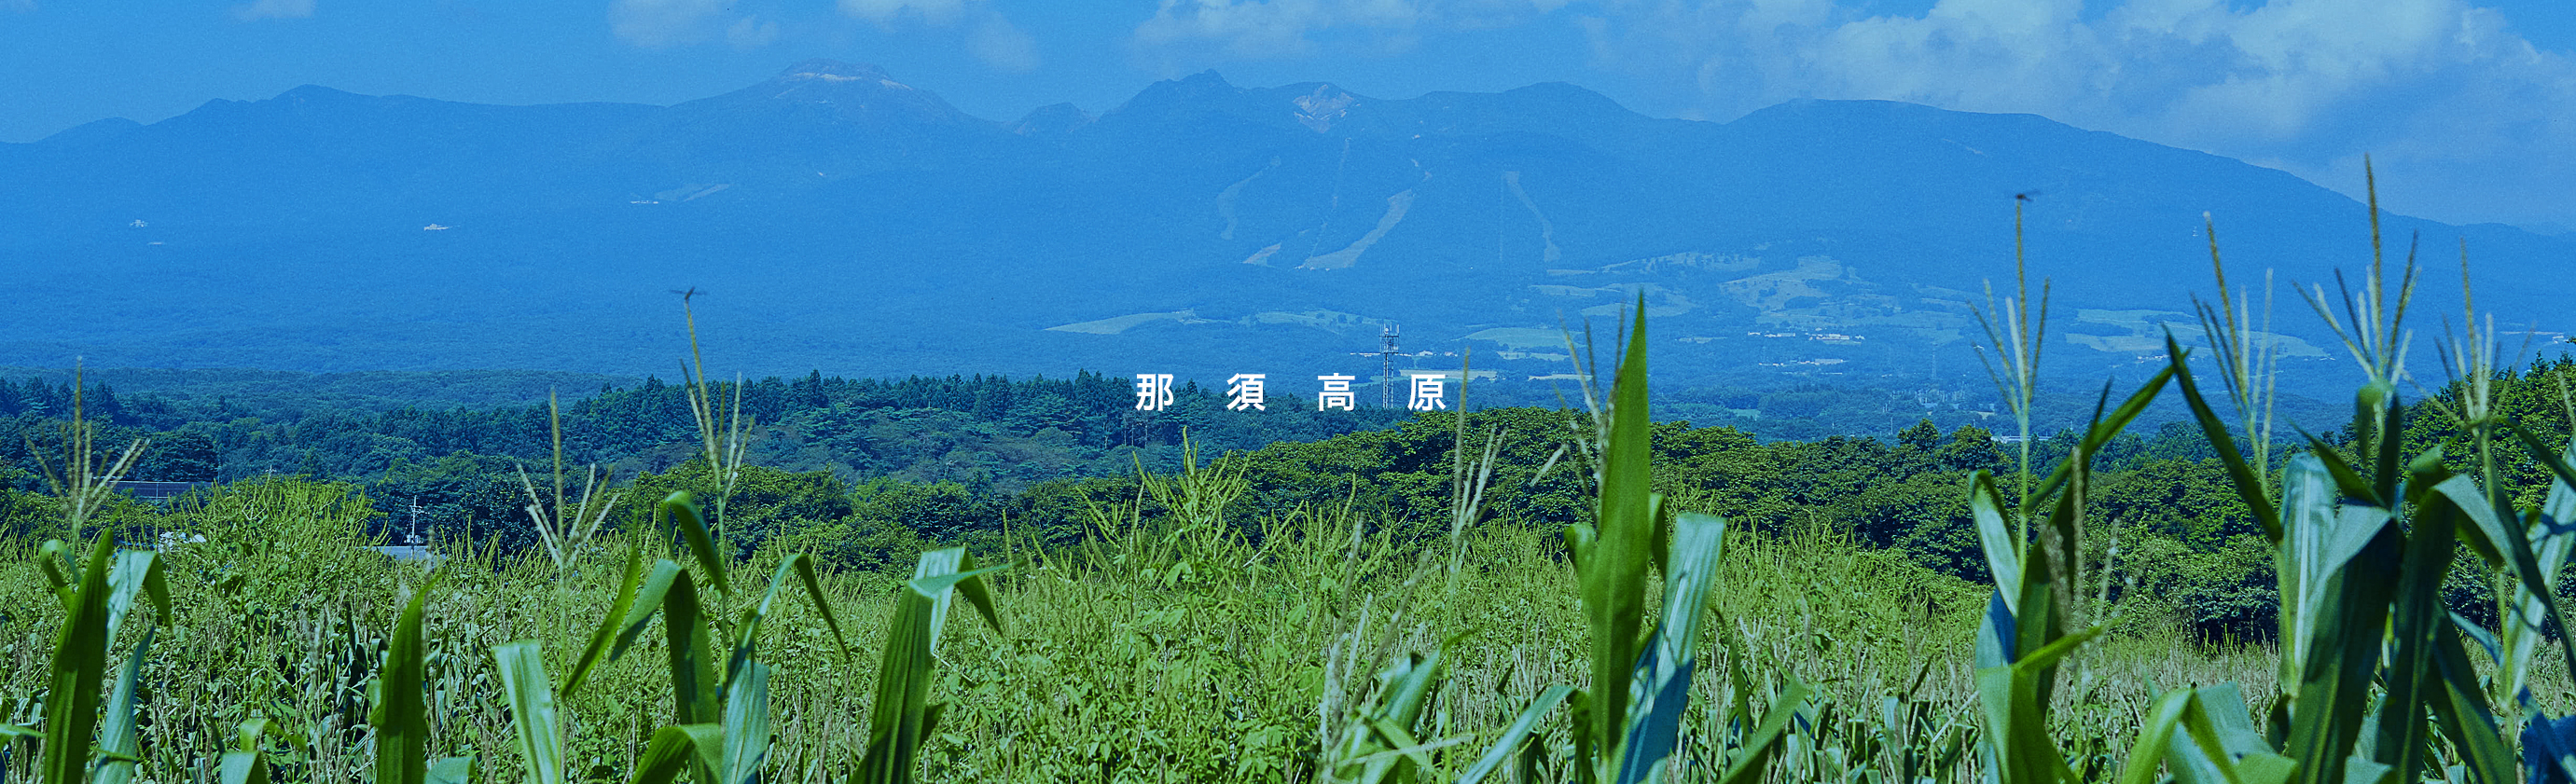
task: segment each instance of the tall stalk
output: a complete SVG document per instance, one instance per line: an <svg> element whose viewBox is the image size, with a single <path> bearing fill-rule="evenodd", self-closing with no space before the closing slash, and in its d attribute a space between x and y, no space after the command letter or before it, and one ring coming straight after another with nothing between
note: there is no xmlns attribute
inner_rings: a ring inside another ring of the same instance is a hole
<svg viewBox="0 0 2576 784"><path fill-rule="evenodd" d="M62 441L62 458L59 467L47 457L30 435L26 443L49 487L64 506L65 542L82 542L81 528L105 503L117 482L124 479L148 448L148 440L136 439L114 458L108 459L96 449L96 426L85 418L83 373L76 366L72 383L72 409L70 418L59 425ZM103 536L113 537L113 532L102 532Z"/></svg>
<svg viewBox="0 0 2576 784"><path fill-rule="evenodd" d="M702 353L695 324L692 300L699 293L693 288L681 294L690 347L690 361L684 371L685 390L700 437L702 451L717 486L712 529L719 542L730 535L727 506L739 483L746 456L748 436L755 424L744 416L742 398L744 385L739 374L731 386L732 400L729 408L720 406L713 389L706 380Z"/></svg>
<svg viewBox="0 0 2576 784"><path fill-rule="evenodd" d="M605 484L597 465L589 466L581 496L577 505L567 503L562 430L559 405L555 391L549 390L549 402L553 464L553 504L549 507L522 465L519 470L523 488L529 499L527 509L549 557L560 572L569 569L582 549L596 533L622 496L620 492L601 493Z"/></svg>
<svg viewBox="0 0 2576 784"><path fill-rule="evenodd" d="M2014 205L2014 252L2015 294L1998 303L1991 280L1984 284L1988 307L1975 313L1996 353L1992 356L1981 350L1978 355L2014 417L2019 435L2018 510L2030 510L2033 499L2032 443L2035 437L2032 424L2041 351L2044 344L2050 281L2042 279L2036 315L2032 312L2024 231L2024 208L2029 199L2027 194L2016 194ZM2028 537L2026 511L2018 514L2016 529L2023 538Z"/></svg>

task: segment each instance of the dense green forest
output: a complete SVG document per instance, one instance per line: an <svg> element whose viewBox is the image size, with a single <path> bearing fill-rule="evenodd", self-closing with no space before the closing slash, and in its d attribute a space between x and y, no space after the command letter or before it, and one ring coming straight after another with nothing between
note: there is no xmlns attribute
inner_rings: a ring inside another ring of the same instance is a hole
<svg viewBox="0 0 2576 784"><path fill-rule="evenodd" d="M1166 412L1136 412L1128 379L1086 373L1070 378L765 379L740 385L748 467L730 503L735 546L747 553L774 537L793 537L847 569L903 564L931 543L995 544L1007 527L1047 543L1075 542L1106 509L1128 502L1149 518L1162 512L1140 493L1139 473L1177 470L1188 440L1201 461L1233 452L1250 488L1237 507L1249 515L1282 514L1301 506L1339 506L1397 526L1433 526L1446 519L1459 424L1450 412L1268 410L1227 412L1221 391L1186 385ZM2023 454L1972 408L1884 393L1792 389L1763 393L1698 390L1661 399L1654 437L1659 489L1687 505L1720 513L1751 529L1830 531L1898 551L1918 565L1971 580L1987 579L1959 481L1971 470L2010 471ZM376 531L463 537L516 549L535 542L520 470L551 486L551 427L546 405L361 410L234 402L222 395L125 394L102 382L83 389L79 403L110 445L149 439L134 479L226 482L272 474L349 482L374 506ZM2263 634L2273 601L2266 551L2202 434L2187 422L2172 420L2122 436L2095 455L2097 520L2127 583L2106 590L2139 590L2209 632ZM646 513L633 499L713 487L683 387L652 379L561 403L563 446L578 493L582 466L599 465L626 500L613 519L631 525ZM1588 513L1580 456L1563 454L1577 419L1563 407L1484 407L1466 415L1470 454L1493 438L1498 456L1487 508L1503 523L1551 531ZM60 420L74 405L71 385L32 378L0 384L1 437L26 443L6 471L13 528L45 516L42 455L59 454ZM1915 421L1887 438L1845 433L1798 440L1761 437L1753 413L1807 409L1802 428L1827 408L1859 409L1874 401ZM2507 401L2527 421L2563 438L2565 410L2556 394L2572 360L2539 361ZM2057 435L2030 442L2030 460L2045 473L2067 454L2089 400L2057 394L2042 418ZM2410 440L2427 447L2446 438L2441 416L2415 416ZM2515 464L2516 476L2540 487L2540 466ZM1672 416L1714 417L1712 426Z"/></svg>

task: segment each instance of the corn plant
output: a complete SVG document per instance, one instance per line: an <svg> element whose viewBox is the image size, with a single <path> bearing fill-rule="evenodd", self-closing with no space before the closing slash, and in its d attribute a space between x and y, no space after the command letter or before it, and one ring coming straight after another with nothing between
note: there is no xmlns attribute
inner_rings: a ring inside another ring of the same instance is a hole
<svg viewBox="0 0 2576 784"><path fill-rule="evenodd" d="M596 465L589 468L582 492L577 503L567 504L561 419L557 394L550 389L548 401L553 455L553 503L549 507L522 465L519 472L523 489L529 500L526 508L548 556L559 569L568 569L582 550L596 534L622 495L614 490L603 495L602 477Z"/></svg>
<svg viewBox="0 0 2576 784"><path fill-rule="evenodd" d="M871 715L869 738L854 781L870 784L906 784L914 779L920 747L936 731L944 704L928 701L928 690L935 676L932 670L945 620L954 596L962 594L997 633L1003 626L983 577L1005 566L978 567L963 548L949 548L921 554L913 578L903 584L885 643Z"/></svg>
<svg viewBox="0 0 2576 784"><path fill-rule="evenodd" d="M42 706L42 729L0 724L0 737L33 738L40 742L39 780L61 784L95 781L105 784L124 784L133 778L140 753L135 700L141 666L153 643L155 629L148 629L120 665L113 693L103 707L99 699L118 634L139 598L154 603L158 625L169 624L171 608L164 564L155 550L119 551L113 527L96 533L86 559L75 559L73 548L56 539L40 547L37 560L66 613L49 661L50 678ZM84 524L112 491L113 482L130 469L147 445L141 440L132 443L119 457L102 465L93 449L94 428L84 419L78 374L74 377L73 416L64 424L64 459L59 469L35 452L50 484L64 500L65 526L76 543Z"/></svg>
<svg viewBox="0 0 2576 784"><path fill-rule="evenodd" d="M744 414L742 397L745 386L739 374L731 386L732 400L729 408L717 398L718 391L707 382L691 302L700 292L693 288L681 294L691 353L681 372L693 420L697 426L702 452L717 483L715 518L719 524L729 522L724 511L740 482L750 433L758 424Z"/></svg>
<svg viewBox="0 0 2576 784"><path fill-rule="evenodd" d="M1375 689L1353 710L1337 731L1322 737L1321 780L1370 784L1411 784L1428 779L1436 768L1430 752L1467 741L1465 736L1425 741L1418 737L1426 708L1443 681L1450 645L1442 644L1429 653L1410 653L1398 658L1376 675ZM1365 629L1353 632L1353 648L1357 648L1357 639Z"/></svg>
<svg viewBox="0 0 2576 784"><path fill-rule="evenodd" d="M2469 377L2460 406L2440 412L2460 426L2457 440L2409 455L2400 438L2410 411L2399 399L2408 334L2403 322L2416 271L2411 252L2395 290L2387 286L2375 195L2371 204L2373 260L2364 288L2330 301L2320 286L2309 300L2365 371L2345 442L2311 436L2276 484L2268 477L2268 362L2242 311L2202 307L2202 323L2217 351L2229 397L2255 446L2253 462L2199 390L2180 341L2167 335L2168 366L2108 416L2101 412L2066 462L2008 506L1988 475L1972 478L1972 509L1997 585L1979 632L1977 686L1986 726L1985 752L1999 782L2035 784L2085 780L2097 771L2072 767L2047 728L2056 665L2104 627L2073 628L2089 457L2171 380L2278 555L2281 690L2261 731L2234 683L2172 690L2154 702L2119 777L2126 784L2155 784L2162 770L2184 784L2336 784L2415 781L2427 775L2480 782L2576 780L2576 722L2549 719L2531 698L2527 673L2546 624L2564 624L2553 584L2576 536L2576 449L2547 444L2493 410L2491 335L2474 327L2455 351ZM2462 547L2511 578L2503 639L2445 609L2441 587ZM2516 442L2554 473L2552 492L2538 509L2511 510L2495 469L2497 445ZM2005 520L2044 503L2050 509L2033 537ZM2477 475L2455 472L2445 462L2450 448L2464 448L2478 461ZM2500 699L2523 715L2520 753L2514 748L2513 718L2499 716ZM2482 676L2469 643L2486 652L2497 673ZM2028 384L2026 368L2008 359L2012 376Z"/></svg>
<svg viewBox="0 0 2576 784"><path fill-rule="evenodd" d="M2386 287L2375 192L2371 200L2373 260L2362 292L2343 291L2340 319L2320 287L2309 299L2365 371L2345 444L2310 436L2308 450L2288 463L2277 504L2193 382L2177 342L2167 339L2183 395L2279 554L2282 690L2267 734L2250 732L2242 699L2232 688L2177 690L2161 698L2132 754L2127 780L2150 781L2158 760L2184 780L2263 782L2411 781L2427 774L2485 782L2515 782L2520 766L2536 781L2562 780L2576 767L2523 686L2544 623L2563 623L2552 585L2568 549L2567 523L2576 521L2566 455L2493 413L2485 364L2474 366L2464 407L2447 413L2462 427L2458 446L2474 451L2487 481L2445 467L2445 446L2408 456L2400 439L2408 412L2398 399L2408 335L2403 320L2416 272L2411 251L2395 293ZM2445 610L2440 587L2463 546L2516 583L2505 617L2507 646L2500 646L2486 630ZM2511 510L2494 468L2494 449L2510 435L2558 475L2548 499L2539 509ZM2489 687L2498 683L2530 723L2517 756L2508 719L2501 719ZM2493 685L2479 674L2468 643L2475 641L2502 670ZM2436 754L2444 742L2458 766L2444 770Z"/></svg>
<svg viewBox="0 0 2576 784"><path fill-rule="evenodd" d="M1541 725L1559 706L1570 706L1573 780L1625 784L1661 780L1679 743L1702 623L1722 544L1725 520L1705 514L1667 515L1661 495L1652 493L1642 292L1614 386L1606 397L1585 388L1585 400L1594 410L1593 444L1583 444L1585 455L1597 455L1595 523L1570 525L1562 538L1573 558L1584 617L1591 634L1589 688L1553 685L1535 696L1490 747L1455 780L1460 784L1479 783L1509 764L1524 781L1552 770ZM1429 753L1465 740L1424 738L1420 725L1428 699L1439 689L1449 643L1431 653L1406 655L1383 668L1369 697L1351 708L1339 731L1323 727L1320 773L1325 781L1408 784L1428 777L1435 764ZM1757 724L1745 724L1720 765L1727 783L1758 780L1786 732L1789 718L1805 701L1805 691L1792 687ZM1500 434L1489 436L1481 466L1468 468L1462 411L1453 470L1452 539L1476 516ZM1649 627L1645 591L1661 590L1660 613ZM1663 574L1660 586L1648 581L1649 565ZM1360 632L1354 631L1348 644L1358 647Z"/></svg>
<svg viewBox="0 0 2576 784"><path fill-rule="evenodd" d="M1595 522L1570 525L1564 537L1576 570L1580 603L1590 635L1590 681L1586 688L1555 687L1542 692L1458 782L1480 782L1516 755L1535 758L1535 733L1542 718L1561 704L1571 704L1575 781L1623 784L1659 780L1678 742L1708 596L1722 544L1725 520L1697 513L1667 515L1661 495L1653 493L1647 389L1646 325L1641 291L1605 413L1595 413L1600 438ZM1724 781L1757 778L1780 735L1761 736L1757 730L1725 763ZM1648 626L1646 591L1661 589L1660 615ZM1650 565L1663 574L1660 587L1647 579ZM1793 700L1781 700L1773 712L1794 709Z"/></svg>
<svg viewBox="0 0 2576 784"><path fill-rule="evenodd" d="M494 655L514 717L514 742L528 766L528 784L560 784L564 779L565 744L557 706L578 691L599 664L622 657L657 614L663 619L674 708L672 722L654 732L630 780L642 784L664 784L687 772L703 783L740 784L756 781L769 747L768 682L773 670L758 655L759 632L780 590L792 578L802 587L831 632L845 661L849 655L847 643L808 556L796 553L782 562L760 601L728 625L708 610L698 589L699 579L672 559L657 560L647 573L639 554L631 554L619 588L560 691L553 687L536 641L518 641L495 646ZM725 564L690 494L680 491L662 501L658 510L680 534L723 608L731 603ZM732 639L719 660L715 631Z"/></svg>
<svg viewBox="0 0 2576 784"><path fill-rule="evenodd" d="M118 551L112 531L99 534L87 558L76 562L61 541L48 541L38 555L53 592L65 608L66 618L57 636L50 664L51 677L42 706L42 729L0 724L0 735L39 740L41 782L122 784L132 779L140 751L136 731L136 692L141 666L154 640L154 630L148 628L134 648L123 657L112 695L103 706L99 698L111 660L109 652L138 599L151 601L158 612L155 621L167 625L170 605L164 566L153 551Z"/></svg>
<svg viewBox="0 0 2576 784"><path fill-rule="evenodd" d="M47 484L64 503L65 539L76 542L82 538L81 528L100 508L112 493L115 482L125 477L149 447L148 440L136 439L112 459L96 448L96 426L86 420L82 376L76 369L71 383L72 405L71 416L60 425L62 459L58 467L30 437L27 445Z"/></svg>
<svg viewBox="0 0 2576 784"><path fill-rule="evenodd" d="M1996 583L1976 637L1976 683L1984 729L1984 751L1999 781L2009 784L2037 784L2080 780L2048 728L2059 663L2081 645L2106 631L2100 620L2078 629L2077 602L2082 593L2081 543L2092 456L2139 415L2174 373L2169 369L2157 374L2116 408L2105 412L2098 406L2092 422L2071 454L2044 480L2032 485L2026 479L2020 504L2009 504L1989 472L1979 471L1970 478L1970 504L1979 540ZM2007 522L2044 503L2049 509L2034 537L2020 533L2029 527Z"/></svg>
<svg viewBox="0 0 2576 784"><path fill-rule="evenodd" d="M426 605L437 584L437 573L433 571L413 593L389 640L383 666L369 688L371 707L367 722L374 730L376 784L464 784L471 781L474 759L470 756L433 757L430 746L433 729L429 716L425 659L428 646L422 630Z"/></svg>

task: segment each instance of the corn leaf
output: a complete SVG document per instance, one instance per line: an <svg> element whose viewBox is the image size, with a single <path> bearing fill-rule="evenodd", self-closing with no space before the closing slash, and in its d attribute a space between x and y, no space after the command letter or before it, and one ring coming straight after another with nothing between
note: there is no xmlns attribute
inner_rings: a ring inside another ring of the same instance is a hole
<svg viewBox="0 0 2576 784"><path fill-rule="evenodd" d="M2474 525L2464 529L2491 563L2507 568L2517 579L2507 601L2505 625L2510 636L2528 647L2547 622L2565 628L2563 612L2553 591L2558 571L2565 561L2571 532L2538 529L2539 523L2512 525L2492 507L2488 497L2467 475L2446 478L2432 488ZM2509 667L2501 674L2507 686L2502 693L2519 700L2531 650L2526 646L2513 660L2497 655L2497 664ZM2567 510L2560 504L2576 505L2576 499L2561 494L2564 482L2554 482L2547 509Z"/></svg>
<svg viewBox="0 0 2576 784"><path fill-rule="evenodd" d="M2159 765L2173 766L2178 784L2196 784L2207 779L2197 777L2197 772L2186 774L2184 766L2198 759L2178 761L2168 759L2175 753L2168 750L2176 737L2175 733L2191 705L2194 693L2188 688L2177 688L2160 695L2144 719L2118 780L2119 784L2157 784Z"/></svg>
<svg viewBox="0 0 2576 784"><path fill-rule="evenodd" d="M125 619L139 598L151 601L156 611L156 623L166 625L170 620L171 605L163 562L155 551L122 551L117 553L114 569L108 576L108 638L115 639Z"/></svg>
<svg viewBox="0 0 2576 784"><path fill-rule="evenodd" d="M721 721L722 682L718 679L712 634L704 614L695 582L689 573L681 570L673 580L662 602L667 657L674 698L674 725L715 724Z"/></svg>
<svg viewBox="0 0 2576 784"><path fill-rule="evenodd" d="M773 588L792 566L809 599L833 636L840 657L845 663L853 659L851 650L832 605L822 587L812 558L802 553L790 557L781 567L779 576L773 578ZM988 620L996 629L1000 628L999 616L991 608L991 599L982 581L976 581L973 585L962 589L968 592L970 601L983 610Z"/></svg>
<svg viewBox="0 0 2576 784"><path fill-rule="evenodd" d="M614 658L609 654L613 645L622 652L623 646L619 633L620 627L633 607L644 575L644 567L640 550L630 552L620 583L608 610L602 617L561 690L562 697L569 700L587 680L598 664Z"/></svg>
<svg viewBox="0 0 2576 784"><path fill-rule="evenodd" d="M1426 745L1413 733L1423 710L1444 674L1447 651L1458 639L1453 637L1428 654L1415 653L1396 659L1376 675L1377 687L1363 704L1352 707L1339 735L1329 739L1321 764L1339 780L1359 784L1412 783L1430 764L1420 752L1464 741L1463 737ZM1392 753L1411 748L1409 753Z"/></svg>
<svg viewBox="0 0 2576 784"><path fill-rule="evenodd" d="M921 554L912 584L916 592L933 598L930 609L934 629L944 628L953 593L966 597L993 630L1000 632L1003 626L982 576L1002 570L1006 565L982 567L962 548L946 548ZM935 653L940 643L938 636L933 634L930 650Z"/></svg>
<svg viewBox="0 0 2576 784"><path fill-rule="evenodd" d="M2431 728L2419 718L2435 704L2436 637L2451 630L2441 588L2454 560L2462 511L2438 490L2439 484L2421 473L2408 484L2416 490L2413 500L2417 510L2406 538L2402 570L2397 574L2394 603L2389 621L2390 655L2381 674L2384 693L2380 710L2397 720L2382 721L2378 727L2377 760L2392 765L2400 780L2412 780L2423 766Z"/></svg>
<svg viewBox="0 0 2576 784"><path fill-rule="evenodd" d="M2340 553L2342 547L2329 545L2340 531L2332 481L2315 454L2303 454L2291 460L2284 474L2280 542L2276 565L2281 636L2282 683L2296 685L2306 646L2311 645L2330 579L2359 547L2355 544L2349 553Z"/></svg>
<svg viewBox="0 0 2576 784"><path fill-rule="evenodd" d="M1432 693L1437 687L1445 671L1449 644L1444 644L1427 654L1406 656L1382 676L1383 711L1373 719L1408 728L1415 726Z"/></svg>
<svg viewBox="0 0 2576 784"><path fill-rule="evenodd" d="M425 776L426 784L474 784L475 763L476 757L468 755L437 758L428 766Z"/></svg>
<svg viewBox="0 0 2576 784"><path fill-rule="evenodd" d="M44 734L40 764L43 782L80 782L86 779L99 712L99 694L108 657L108 573L115 557L113 534L100 534L85 565L71 580L65 620L57 638L50 665L50 689L44 701ZM56 559L49 554L64 551L59 543L49 543L44 560L49 565Z"/></svg>
<svg viewBox="0 0 2576 784"><path fill-rule="evenodd" d="M268 784L268 753L260 749L260 739L270 731L269 720L246 720L240 728L240 748L228 751L216 766L216 780L226 784Z"/></svg>
<svg viewBox="0 0 2576 784"><path fill-rule="evenodd" d="M1543 690L1521 713L1479 760L1457 779L1455 784L1479 784L1511 757L1516 748L1523 746L1533 738L1533 733L1545 716L1576 691L1572 686L1556 685Z"/></svg>
<svg viewBox="0 0 2576 784"><path fill-rule="evenodd" d="M726 568L727 558L717 552L710 531L699 512L692 495L686 491L678 491L665 498L659 506L663 514L675 526L700 567L705 572L712 587L720 594L730 594L730 583Z"/></svg>
<svg viewBox="0 0 2576 784"><path fill-rule="evenodd" d="M542 661L540 645L537 641L525 640L497 645L493 652L502 682L504 694L511 708L516 746L527 766L526 781L530 784L562 784L564 780L564 745L554 694Z"/></svg>
<svg viewBox="0 0 2576 784"><path fill-rule="evenodd" d="M869 740L855 780L871 784L910 782L918 750L935 724L936 710L927 701L939 633L952 597L958 593L985 597L976 603L998 630L998 616L993 613L988 594L982 591L980 576L1000 568L976 569L962 547L922 553L913 578L898 592L897 605L884 645L878 688L871 712Z"/></svg>
<svg viewBox="0 0 2576 784"><path fill-rule="evenodd" d="M2005 609L2010 612L2017 603L2020 591L2022 543L2013 526L2007 522L2002 511L2006 507L1990 473L1980 469L1971 476L1969 490L1972 513L1980 543Z"/></svg>
<svg viewBox="0 0 2576 784"><path fill-rule="evenodd" d="M2168 367L2152 376L2118 406L2105 413L2098 405L2078 448L2084 455L2096 455L2143 412L2175 374L2173 367ZM2079 479L2078 472L2090 472L2090 461L2070 460L2063 462L2031 492L2033 498L2044 498L2060 492ZM2104 403L2109 390L2104 389Z"/></svg>
<svg viewBox="0 0 2576 784"><path fill-rule="evenodd" d="M722 727L712 724L665 726L651 736L629 779L631 784L670 784L693 765L712 770L721 764Z"/></svg>
<svg viewBox="0 0 2576 784"><path fill-rule="evenodd" d="M2531 784L2568 784L2576 781L2576 716L2551 719L2531 708L2526 714L2526 720L2521 739L2524 755L2525 780Z"/></svg>
<svg viewBox="0 0 2576 784"><path fill-rule="evenodd" d="M1688 512L1677 517L1670 537L1661 617L1635 665L1631 717L1624 733L1618 783L1642 782L1675 748L1696 662L1696 651L1709 596L1716 577L1726 523L1721 517Z"/></svg>
<svg viewBox="0 0 2576 784"><path fill-rule="evenodd" d="M1402 728L1388 722L1378 730L1385 737L1402 739L1400 747L1374 753L1346 762L1345 766L1360 766L1364 771L1350 780L1356 782L1387 782L1391 784L1407 784L1419 780L1419 771L1430 770L1433 763L1427 752L1464 743L1469 738L1462 736L1427 742L1417 742Z"/></svg>
<svg viewBox="0 0 2576 784"><path fill-rule="evenodd" d="M2231 478L2238 494L2268 537L2277 542L2283 538L2285 526L2271 500L2263 491L2260 476L2234 441L2226 426L2199 391L2187 364L2187 355L2168 331L2166 342L2169 368L2187 406Z"/></svg>
<svg viewBox="0 0 2576 784"><path fill-rule="evenodd" d="M2374 481L2361 475L2339 452L2335 445L2310 436L2310 451L2304 455L2317 458L2335 484L2338 492L2365 505L2385 508L2391 505L2382 500L2388 496L2380 492Z"/></svg>
<svg viewBox="0 0 2576 784"><path fill-rule="evenodd" d="M1788 735L1792 720L1806 701L1810 692L1806 684L1794 681L1783 688L1777 700L1750 733L1745 735L1734 757L1718 780L1718 784L1753 784L1764 780L1764 772L1781 751L1783 739Z"/></svg>
<svg viewBox="0 0 2576 784"><path fill-rule="evenodd" d="M1602 445L1600 492L1596 513L1597 537L1577 565L1580 597L1591 639L1591 733L1614 760L1625 732L1633 669L1640 645L1646 579L1655 522L1651 489L1650 412L1648 408L1646 332L1643 295L1640 291L1626 349L1621 358L1611 394L1607 443Z"/></svg>
<svg viewBox="0 0 2576 784"><path fill-rule="evenodd" d="M2063 657L2104 631L2100 625L2060 637L2037 648L2008 665L1978 669L1974 675L1988 734L1988 744L1998 761L2001 781L2011 784L2035 784L2075 781L2075 777L2048 731L2045 704L2039 684Z"/></svg>
<svg viewBox="0 0 2576 784"><path fill-rule="evenodd" d="M2386 578L2401 569L2405 543L2387 508L2359 501L2356 493L2376 493L2369 483L2358 479L2330 449L2311 451L2292 461L2284 493L2283 519L2290 527L2282 572L2302 575L2296 651L2296 682L2287 743L2282 752L2298 765L2293 780L2306 784L2346 784L2347 776L2374 777L2382 766L2375 762L2354 767L2354 749L2368 724L2384 636L2399 581Z"/></svg>
<svg viewBox="0 0 2576 784"><path fill-rule="evenodd" d="M2436 692L2429 701L2436 724L2448 738L2473 781L2483 784L2513 784L2517 782L2515 753L2508 745L2489 706L2478 672L2460 641L2461 636L2452 623L2433 632Z"/></svg>
<svg viewBox="0 0 2576 784"><path fill-rule="evenodd" d="M435 588L437 574L433 571L418 588L400 616L389 644L387 659L372 690L375 698L368 720L375 731L376 784L425 784L429 777L428 741L429 729L424 681L424 642L422 638L422 618L426 601Z"/></svg>
<svg viewBox="0 0 2576 784"><path fill-rule="evenodd" d="M80 568L69 548L59 540L49 540L39 547L38 563L46 576L51 590L68 612L75 611L77 599L77 578Z"/></svg>
<svg viewBox="0 0 2576 784"><path fill-rule="evenodd" d="M264 755L255 751L227 751L222 754L219 763L219 784L265 784L269 781L268 770Z"/></svg>
<svg viewBox="0 0 2576 784"><path fill-rule="evenodd" d="M110 758L102 761L93 782L97 784L127 784L135 775L135 761L141 752L137 732L136 694L142 666L153 642L155 630L147 628L142 638L126 659L107 705L100 745L102 755Z"/></svg>
<svg viewBox="0 0 2576 784"><path fill-rule="evenodd" d="M2498 694L2524 704L2530 699L2527 686L2532 660L2543 643L2543 623L2554 618L2564 627L2564 608L2557 605L2555 584L2576 546L2576 486L2572 486L2566 462L2576 458L2576 445L2555 455L2517 422L2509 428L2536 455L2549 455L2553 478L2539 514L2524 525L2524 536L2541 579L2536 585L2529 579L2518 581L2506 610L2502 633L2503 655L2498 659L2505 686ZM2562 648L2562 653L2576 663L2576 652Z"/></svg>
<svg viewBox="0 0 2576 784"><path fill-rule="evenodd" d="M669 673L673 683L674 725L718 724L722 681L718 679L713 638L705 617L694 578L678 564L666 559L656 561L624 615L616 644L607 656L611 661L622 656L658 612L663 617Z"/></svg>
<svg viewBox="0 0 2576 784"><path fill-rule="evenodd" d="M756 654L758 634L766 617L770 612L781 587L788 584L790 576L797 577L833 636L840 654L845 661L850 657L849 649L827 597L821 588L811 560L807 555L800 553L788 557L778 568L760 602L745 613L741 622L737 624L737 638L726 668L728 682L737 677Z"/></svg>
<svg viewBox="0 0 2576 784"><path fill-rule="evenodd" d="M618 622L620 627L616 642L608 656L609 661L620 659L647 627L654 615L660 611L673 585L684 571L681 566L667 559L657 559L643 581ZM618 613L609 613L613 618Z"/></svg>
<svg viewBox="0 0 2576 784"><path fill-rule="evenodd" d="M759 780L760 767L769 750L771 738L768 685L771 670L769 666L753 661L727 683L722 729L723 735L717 770L719 784L753 784Z"/></svg>

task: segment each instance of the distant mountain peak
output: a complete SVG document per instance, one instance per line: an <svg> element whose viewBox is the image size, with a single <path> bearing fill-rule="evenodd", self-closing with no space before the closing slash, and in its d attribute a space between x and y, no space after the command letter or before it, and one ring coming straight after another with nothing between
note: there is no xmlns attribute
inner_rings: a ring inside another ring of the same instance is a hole
<svg viewBox="0 0 2576 784"><path fill-rule="evenodd" d="M1117 111L1139 107L1196 103L1233 97L1242 94L1243 90L1231 84L1212 69L1180 79L1157 81L1132 98Z"/></svg>
<svg viewBox="0 0 2576 784"><path fill-rule="evenodd" d="M278 95L276 98L299 101L334 100L343 100L369 97L358 94L319 85L305 84L288 90Z"/></svg>
<svg viewBox="0 0 2576 784"><path fill-rule="evenodd" d="M1209 69L1177 80L1165 80L1176 84L1200 87L1210 87L1229 88L1234 87L1214 69Z"/></svg>
<svg viewBox="0 0 2576 784"><path fill-rule="evenodd" d="M1294 97L1289 101L1296 107L1295 118L1300 124L1319 133L1328 132L1336 121L1347 115L1350 107L1359 101L1360 97L1327 83L1316 83L1311 91Z"/></svg>
<svg viewBox="0 0 2576 784"><path fill-rule="evenodd" d="M819 81L836 83L874 81L886 86L904 89L913 89L908 86L895 82L880 68L872 64L855 64L829 59L818 58L806 60L790 67L771 80L775 82Z"/></svg>
<svg viewBox="0 0 2576 784"><path fill-rule="evenodd" d="M754 134L790 127L815 128L834 126L886 130L972 127L985 130L996 128L997 124L963 114L933 92L897 82L878 66L812 58L795 64L771 78L723 95L676 104L670 116L700 118L690 122L745 123L740 132Z"/></svg>
<svg viewBox="0 0 2576 784"><path fill-rule="evenodd" d="M1005 129L1017 135L1048 140L1061 140L1077 130L1094 122L1095 117L1071 103L1059 103L1037 108L1019 120L1007 125Z"/></svg>
<svg viewBox="0 0 2576 784"><path fill-rule="evenodd" d="M742 92L775 100L838 105L850 110L865 111L870 107L885 109L905 107L899 110L923 118L939 117L951 120L956 111L932 93L894 80L881 68L872 64L857 64L818 58L797 63L766 82L748 88Z"/></svg>

